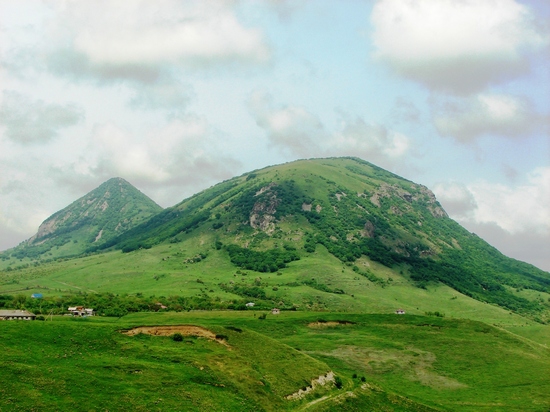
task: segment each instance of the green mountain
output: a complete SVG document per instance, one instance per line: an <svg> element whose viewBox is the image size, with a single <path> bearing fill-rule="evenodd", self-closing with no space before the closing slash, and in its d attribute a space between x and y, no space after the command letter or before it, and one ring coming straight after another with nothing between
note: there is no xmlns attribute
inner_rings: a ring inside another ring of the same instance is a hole
<svg viewBox="0 0 550 412"><path fill-rule="evenodd" d="M158 213L121 233L122 218L109 219L108 224L90 223L70 232L80 222L89 222L77 216L104 216L106 212L124 209L121 202L116 208L109 197L116 190L104 188L100 195L92 193L46 221L41 232L19 251L4 254L2 265L9 270L0 273L0 292L11 293L24 287L47 294L54 290L70 293L84 291L182 297L165 301L169 308L237 308L252 300L266 308L270 307L386 313L402 307L410 314L438 313L481 320L491 317L499 323L512 311L540 322L550 319L550 274L531 265L508 258L449 218L430 190L357 158L330 158L298 161L257 170L218 184ZM78 246L91 257L45 266L29 259L29 252L44 247L57 254L52 242L66 242L59 249ZM116 314L134 311L158 302L154 296L150 302L117 302ZM137 215L130 223L138 223Z"/></svg>
<svg viewBox="0 0 550 412"><path fill-rule="evenodd" d="M10 251L4 252L18 258L54 257L55 258L81 255L85 251L92 246L104 244L109 241L160 212L162 208L122 178L112 178L62 210L58 211L43 222L35 235Z"/></svg>
<svg viewBox="0 0 550 412"><path fill-rule="evenodd" d="M375 262L400 273L418 287L424 288L431 283L442 283L469 297L517 311L538 311L541 305L515 293L524 290L550 292L550 275L530 265L506 257L477 236L467 231L449 217L429 189L356 158L334 158L299 161L255 171L219 184L192 197L165 211L98 248L114 247L126 252L155 246L166 242L175 243L184 242L200 233L208 235L214 247L226 251L228 260L242 269L260 272L276 272L288 266L290 262L307 257L320 246L344 264L352 267L357 274L375 283L385 284L388 280L376 272L367 261Z"/></svg>

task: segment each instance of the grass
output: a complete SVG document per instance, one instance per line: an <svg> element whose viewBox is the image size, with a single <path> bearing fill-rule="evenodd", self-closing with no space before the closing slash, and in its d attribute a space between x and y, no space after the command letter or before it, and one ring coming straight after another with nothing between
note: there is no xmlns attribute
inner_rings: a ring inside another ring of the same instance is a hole
<svg viewBox="0 0 550 412"><path fill-rule="evenodd" d="M119 318L89 318L83 321L60 316L45 322L0 322L0 410L164 410L200 410L205 409L235 411L258 410L374 410L407 411L448 410L473 411L546 411L550 406L550 381L546 378L550 372L550 351L543 346L500 329L476 321L418 316L285 312L278 316L268 314L265 320L258 320L259 312L204 312L180 313L138 313ZM142 325L179 325L199 325L227 338L228 347L207 339L186 336L182 343L168 337L143 335L125 336L118 331ZM301 400L289 401L286 396L310 385L311 380L332 370L340 378L344 386L340 390L331 385L320 387ZM321 319L323 327L310 327Z"/></svg>
<svg viewBox="0 0 550 412"><path fill-rule="evenodd" d="M426 289L415 287L397 268L391 269L365 258L360 259L361 268L369 268L381 278L392 279L383 287L373 283L357 273L334 257L322 246L318 245L315 253L309 254L276 273L262 273L242 270L248 275L237 274L237 268L228 262L225 250L215 250L213 234L200 232L181 244L165 244L146 250L141 250L125 254L118 251L70 260L54 262L17 271L0 272L0 294L22 294L42 293L46 296L68 295L78 293L108 292L118 294L131 294L142 293L147 296L193 296L203 293L223 301L242 298L220 289L219 283L251 284L256 278L261 278L262 286L275 307L281 302L290 306L294 305L303 310L321 310L372 313L392 313L398 308L404 308L408 314L422 315L428 312L439 312L448 317L465 318L482 321L490 324L513 327L535 325L532 321L499 307L472 299L440 284L428 285ZM333 290L342 289L346 294L328 293L302 284L311 278ZM185 263L185 259L206 252L207 258L197 263Z"/></svg>
<svg viewBox="0 0 550 412"><path fill-rule="evenodd" d="M3 257L0 263L0 294L19 295L13 302L21 304L33 293L43 293L47 299L104 291L116 295L141 295L160 300L172 296L201 297L229 304L255 301L258 307L298 308L297 312L285 311L278 317L256 310L238 312L136 313L119 319L97 318L80 321L59 317L52 322L0 323L0 410L81 410L84 406L90 410L267 410L383 410L546 411L550 408L549 355L550 327L542 324L548 317L550 294L532 288L525 274L536 274L543 285L544 275L517 263L499 260L498 254L465 232L455 231L455 223L435 221L424 207L415 212L427 231L421 233L416 219L408 221L398 213L383 215L398 228L383 235L386 240L396 237L394 246L429 247L433 251L469 249L464 273L458 271L458 282L466 272L492 274L483 280L505 279L518 270L517 284L506 286L507 298L524 298L541 311L526 312L518 305L517 313L471 298L439 283L424 280L422 289L410 280L411 266L400 260L391 269L364 256L344 264L321 245L303 247L316 228L299 210L302 200L336 213L322 230L346 229L341 241L357 237L364 222L361 209L378 216L380 211L366 200L383 180L409 189L409 183L376 168L367 167L368 174L354 172L347 159L329 159L317 162L299 162L261 170L245 189L287 179L297 183L299 198L297 209L277 222L276 230L269 236L241 223L248 214L231 210L231 202L238 203L239 188L223 201L205 192L176 206L178 210L196 209L202 213L212 206L209 219L191 231L172 232L171 224L166 223L166 234L154 232L149 248L126 253L115 251L50 263ZM227 250L218 243L246 245L257 251L295 246L302 257L274 274L239 269L230 263ZM119 330L141 325L173 325L194 324L228 337L229 348L207 339L186 337L178 343L168 337L120 335ZM333 370L343 386L341 390L329 384L294 402L284 397L310 385L312 379ZM250 287L260 288L268 297L262 301L250 298ZM400 206L406 212L409 204L394 196L383 207ZM339 221L335 216L348 210L351 221ZM396 308L405 309L407 316L394 316ZM384 230L383 220L379 220L377 230ZM63 251L55 250L46 260ZM423 315L437 312L441 317Z"/></svg>

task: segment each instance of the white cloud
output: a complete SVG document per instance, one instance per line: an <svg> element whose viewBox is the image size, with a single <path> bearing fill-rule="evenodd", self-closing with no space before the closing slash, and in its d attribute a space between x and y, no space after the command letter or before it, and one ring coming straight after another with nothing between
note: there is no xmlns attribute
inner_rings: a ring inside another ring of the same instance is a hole
<svg viewBox="0 0 550 412"><path fill-rule="evenodd" d="M450 136L462 142L471 141L478 137L491 134L511 137L528 135L534 130L538 129L541 124L541 117L533 109L529 102L525 99L507 95L485 94L479 94L472 97L447 100L443 103L435 105L433 122L438 132L444 136Z"/></svg>
<svg viewBox="0 0 550 412"><path fill-rule="evenodd" d="M332 156L358 156L378 164L384 167L391 167L408 154L411 146L409 138L402 134L388 129L382 125L368 123L360 117L353 120L345 119L339 131L329 132L317 116L311 113L302 107L292 106L278 106L274 104L271 96L257 91L249 100L249 108L258 125L266 131L269 143L294 156L302 158Z"/></svg>
<svg viewBox="0 0 550 412"><path fill-rule="evenodd" d="M6 136L13 141L21 144L42 143L48 142L56 137L60 129L72 126L80 122L84 117L82 109L74 104L61 105L53 103L47 103L41 100L34 100L15 91L4 91L0 108L0 127L4 126Z"/></svg>
<svg viewBox="0 0 550 412"><path fill-rule="evenodd" d="M165 78L152 84L135 85L135 96L130 100L129 105L133 108L150 109L154 110L159 109L163 109L181 111L187 107L194 95L192 86L169 78Z"/></svg>
<svg viewBox="0 0 550 412"><path fill-rule="evenodd" d="M129 0L121 2L100 0L92 2L73 2L55 3L55 18L51 21L49 34L54 42L53 47L49 47L50 62L54 71L81 76L92 76L105 80L130 78L142 82L155 82L162 72L175 67L204 67L235 62L256 64L266 62L271 57L261 29L244 27L239 21L231 2L221 0L205 2L200 1L182 2L174 0L162 0L154 2L142 0Z"/></svg>
<svg viewBox="0 0 550 412"><path fill-rule="evenodd" d="M526 72L529 66L527 55L529 51L536 50L548 43L549 36L534 22L535 18L527 7L512 0L493 0L489 1L467 0L379 0L373 8L371 19L374 29L372 37L375 48L374 57L386 62L401 75L425 85L432 89L448 91L460 94L475 92L487 85Z"/></svg>
<svg viewBox="0 0 550 412"><path fill-rule="evenodd" d="M439 200L443 205L447 213L455 219L464 220L473 217L473 213L477 206L474 196L464 184L456 182L452 182L450 183L439 183L434 186L433 190Z"/></svg>
<svg viewBox="0 0 550 412"><path fill-rule="evenodd" d="M544 270L550 271L550 260L548 254L550 247L550 173L550 167L536 169L528 175L525 183L513 186L508 186L481 180L467 185L459 183L437 183L433 189L438 199L451 217L469 230L477 234L506 255L518 259L531 262Z"/></svg>
<svg viewBox="0 0 550 412"><path fill-rule="evenodd" d="M536 169L527 176L527 182L521 185L509 186L497 184L482 180L467 185L456 183L439 183L434 186L434 191L439 200L453 218L464 224L494 224L511 234L532 232L544 235L550 234L550 176L550 167Z"/></svg>
<svg viewBox="0 0 550 412"><path fill-rule="evenodd" d="M224 144L216 132L203 119L191 116L175 119L162 127L148 131L141 136L135 136L130 132L113 124L98 125L93 132L87 153L83 155L73 164L56 169L56 179L65 180L67 175L86 182L92 177L96 184L115 176L122 177L150 193L154 200L166 206L171 205L209 184L223 180L233 176L241 163L224 154Z"/></svg>
<svg viewBox="0 0 550 412"><path fill-rule="evenodd" d="M300 157L313 157L322 155L321 142L326 139L326 132L323 126L317 117L303 108L299 107L288 106L276 107L273 102L273 98L269 95L261 92L255 92L249 100L248 106L258 125L267 132L268 138L270 144L294 155Z"/></svg>
<svg viewBox="0 0 550 412"><path fill-rule="evenodd" d="M342 131L335 134L333 139L329 142L329 150L332 155L351 156L358 156L380 165L387 167L392 165L399 160L404 158L410 152L411 144L410 138L403 134L388 129L384 126L377 124L372 124L365 122L362 118L358 117L353 121L346 122Z"/></svg>

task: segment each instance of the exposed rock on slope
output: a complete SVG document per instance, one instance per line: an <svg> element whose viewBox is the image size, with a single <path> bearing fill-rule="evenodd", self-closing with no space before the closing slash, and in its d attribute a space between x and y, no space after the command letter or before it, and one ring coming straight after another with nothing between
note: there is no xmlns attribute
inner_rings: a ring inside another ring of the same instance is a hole
<svg viewBox="0 0 550 412"><path fill-rule="evenodd" d="M70 205L54 214L43 222L35 235L10 252L16 255L32 257L38 256L47 252L57 257L76 255L83 252L93 244L102 244L138 225L163 209L125 180L120 178L112 178Z"/></svg>

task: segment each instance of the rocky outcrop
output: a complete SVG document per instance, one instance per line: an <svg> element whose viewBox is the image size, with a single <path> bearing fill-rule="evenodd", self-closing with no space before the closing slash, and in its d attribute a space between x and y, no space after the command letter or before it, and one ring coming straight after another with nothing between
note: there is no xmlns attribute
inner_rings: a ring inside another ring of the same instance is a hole
<svg viewBox="0 0 550 412"><path fill-rule="evenodd" d="M372 204L380 208L382 199L395 197L405 202L398 207L391 205L390 212L396 215L401 215L411 209L411 206L407 204L419 203L423 203L432 216L438 218L449 217L436 199L435 195L426 187L421 185L411 184L411 189L412 193L395 184L391 185L383 182L370 198Z"/></svg>
<svg viewBox="0 0 550 412"><path fill-rule="evenodd" d="M275 192L271 190L277 184L271 183L256 192L255 196L263 195L261 199L254 204L249 216L249 223L252 228L261 230L267 233L272 233L275 228L275 215L279 201Z"/></svg>

